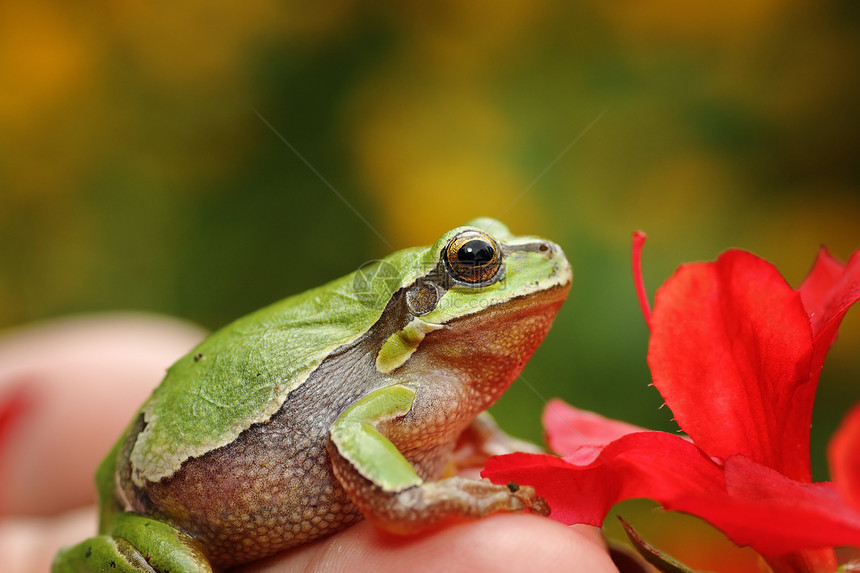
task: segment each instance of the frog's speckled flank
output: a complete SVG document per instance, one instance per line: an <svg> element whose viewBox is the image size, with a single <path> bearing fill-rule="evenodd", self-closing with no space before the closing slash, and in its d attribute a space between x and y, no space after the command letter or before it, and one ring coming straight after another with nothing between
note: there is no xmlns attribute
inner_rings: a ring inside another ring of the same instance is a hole
<svg viewBox="0 0 860 573"><path fill-rule="evenodd" d="M105 567L121 571L206 571L251 561L332 533L366 516L378 526L397 533L411 533L451 518L476 518L498 511L549 511L530 486L510 487L447 476L458 437L486 435L486 419L477 432L475 418L504 392L545 337L571 285L571 269L559 246L535 237L514 237L499 222L483 219L444 234L432 247L400 251L385 259L403 280L370 280L362 284L378 291L371 297L356 297L352 275L265 308L214 333L173 367L100 468L97 479L102 497L101 535L60 553L54 571L97 571ZM367 299L388 300L382 309L366 305ZM478 453L482 444L469 444Z"/></svg>

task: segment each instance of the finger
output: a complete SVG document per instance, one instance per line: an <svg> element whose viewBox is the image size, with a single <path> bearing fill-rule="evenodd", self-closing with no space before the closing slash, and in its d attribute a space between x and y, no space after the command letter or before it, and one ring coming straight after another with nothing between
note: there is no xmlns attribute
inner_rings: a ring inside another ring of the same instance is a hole
<svg viewBox="0 0 860 573"><path fill-rule="evenodd" d="M69 319L21 329L0 338L0 405L12 403L14 407L0 437L0 514L45 515L94 501L93 476L96 466L131 419L134 412L162 378L167 367L200 340L204 332L189 324L161 317L134 314Z"/></svg>
<svg viewBox="0 0 860 573"><path fill-rule="evenodd" d="M455 571L578 570L598 573L617 571L610 558L597 528L585 526L568 527L550 520L531 515L499 514L489 518L458 524L424 535L400 537L381 534L368 522L364 521L338 534L278 555L259 563L247 566L244 570L260 573L334 569L338 570L411 571Z"/></svg>
<svg viewBox="0 0 860 573"><path fill-rule="evenodd" d="M0 520L0 571L22 573L43 573L50 570L50 564L60 547L73 544L93 535L96 528L96 512L94 506L64 514L58 517L18 518L7 518Z"/></svg>

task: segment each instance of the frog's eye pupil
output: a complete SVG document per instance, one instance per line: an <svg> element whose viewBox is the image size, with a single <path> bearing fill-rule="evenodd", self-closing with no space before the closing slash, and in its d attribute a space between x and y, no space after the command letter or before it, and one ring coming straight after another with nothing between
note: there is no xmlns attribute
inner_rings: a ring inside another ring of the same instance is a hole
<svg viewBox="0 0 860 573"><path fill-rule="evenodd" d="M457 252L457 257L460 263L475 267L483 266L492 261L494 256L494 247L487 242L479 239L473 239L464 244Z"/></svg>
<svg viewBox="0 0 860 573"><path fill-rule="evenodd" d="M451 239L443 253L443 257L450 277L460 284L479 287L491 284L501 276L502 260L500 248L493 238L484 232L473 230L467 230L458 234Z"/></svg>

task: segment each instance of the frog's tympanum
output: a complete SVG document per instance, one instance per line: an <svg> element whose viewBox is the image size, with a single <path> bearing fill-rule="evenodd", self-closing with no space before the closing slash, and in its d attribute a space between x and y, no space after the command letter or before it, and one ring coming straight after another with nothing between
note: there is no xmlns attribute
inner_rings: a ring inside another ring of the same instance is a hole
<svg viewBox="0 0 860 573"><path fill-rule="evenodd" d="M458 476L455 462L488 455L487 444L518 444L497 431L484 411L508 388L546 335L570 288L573 273L560 247L533 236L514 236L499 222L483 218L445 233L433 246L402 250L357 272L259 310L215 332L172 366L96 472L101 501L100 534L58 554L53 571L179 572L216 570L258 559L340 530L364 517L388 532L411 533L452 519L477 518L499 511L549 513L545 503L528 485L499 485Z"/></svg>

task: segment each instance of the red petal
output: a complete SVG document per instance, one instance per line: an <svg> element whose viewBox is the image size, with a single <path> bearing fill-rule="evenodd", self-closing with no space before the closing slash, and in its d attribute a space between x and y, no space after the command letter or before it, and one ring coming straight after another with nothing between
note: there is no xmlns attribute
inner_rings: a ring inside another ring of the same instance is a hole
<svg viewBox="0 0 860 573"><path fill-rule="evenodd" d="M798 289L801 294L804 306L809 315L814 332L819 332L826 319L824 311L828 306L833 297L833 291L844 271L844 265L833 257L825 247L821 247L811 270Z"/></svg>
<svg viewBox="0 0 860 573"><path fill-rule="evenodd" d="M566 456L576 455L578 464L586 464L591 462L607 444L626 434L646 431L646 429L626 423L606 418L595 413L575 408L558 399L551 399L544 410L543 419L547 442L552 450Z"/></svg>
<svg viewBox="0 0 860 573"><path fill-rule="evenodd" d="M583 465L574 458L560 458L548 455L519 453L490 458L482 475L497 483L513 482L531 485L548 501L552 510L551 517L566 524L583 523L600 526L611 507L622 500L643 497L654 499L670 509L682 508L685 499L691 496L724 496L722 469L690 442L680 437L662 432L639 432L626 435L607 445L593 461Z"/></svg>
<svg viewBox="0 0 860 573"><path fill-rule="evenodd" d="M724 253L716 262L684 265L658 290L651 322L652 330L648 359L655 385L673 412L678 423L697 445L710 455L722 458L739 453L801 481L811 481L809 457L809 431L815 384L810 378L812 351L812 331L799 294L790 287L771 264L747 252L734 250Z"/></svg>
<svg viewBox="0 0 860 573"><path fill-rule="evenodd" d="M815 573L832 573L838 570L838 562L836 558L835 551L831 548L816 550L805 550L779 556L771 557L766 558L766 562L771 568L774 573L804 573L808 572ZM846 573L850 570L846 569Z"/></svg>
<svg viewBox="0 0 860 573"><path fill-rule="evenodd" d="M641 432L626 435L606 446L596 459L586 465L548 455L519 453L490 458L482 475L497 483L513 482L532 485L548 502L552 510L550 517L566 524L583 523L600 526L612 506L621 501L633 498L651 498L666 508L696 515L717 527L739 545L750 545L764 555L776 557L792 554L792 560L813 563L829 563L831 558L828 548L837 545L860 545L860 515L848 508L831 484L809 484L792 480L743 456L733 456L727 459L725 469L706 457L694 444L677 436L661 432Z"/></svg>
<svg viewBox="0 0 860 573"><path fill-rule="evenodd" d="M828 449L828 456L832 480L843 496L856 510L860 512L860 403L857 403L846 417L831 440Z"/></svg>
<svg viewBox="0 0 860 573"><path fill-rule="evenodd" d="M809 316L814 338L815 354L812 366L812 372L816 377L822 366L827 352L836 337L838 327L847 311L860 297L860 250L856 251L849 260L847 264L843 265L831 256L826 248L822 248L809 274L798 290L802 297L803 304Z"/></svg>
<svg viewBox="0 0 860 573"><path fill-rule="evenodd" d="M840 545L860 545L860 515L847 506L831 483L804 483L790 479L743 456L730 456L725 462L725 479L729 499L717 505L712 500L702 499L688 508L690 512L701 516L723 531L738 544L751 546L764 555L780 555L803 549L825 548Z"/></svg>

